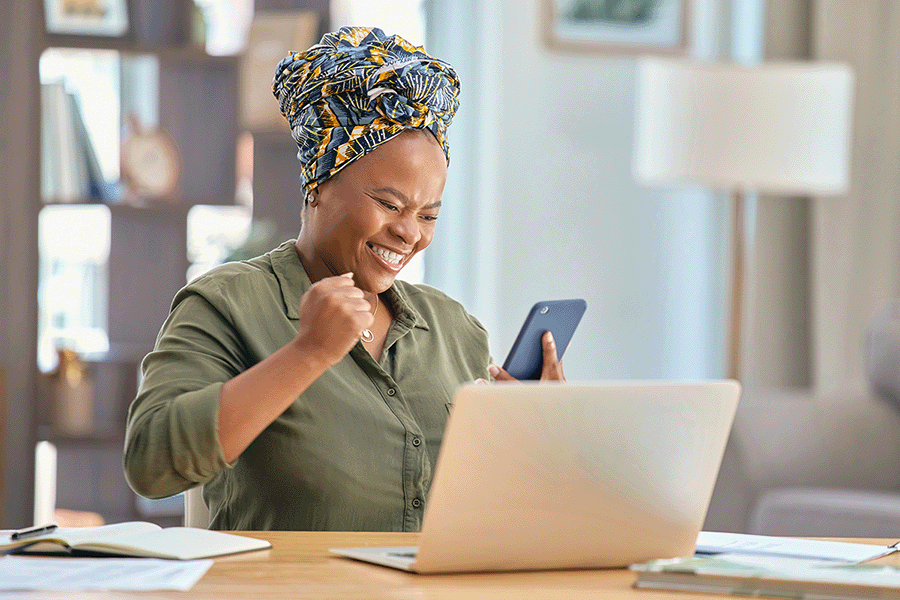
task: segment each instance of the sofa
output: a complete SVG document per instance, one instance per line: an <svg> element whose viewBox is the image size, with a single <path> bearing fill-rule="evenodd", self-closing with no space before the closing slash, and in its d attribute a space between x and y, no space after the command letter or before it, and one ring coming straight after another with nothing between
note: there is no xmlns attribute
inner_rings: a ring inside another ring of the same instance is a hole
<svg viewBox="0 0 900 600"><path fill-rule="evenodd" d="M862 537L900 537L900 301L887 302L869 321L862 350L868 385L838 393L821 394L799 389L744 389L705 523L705 530L781 535Z"/></svg>

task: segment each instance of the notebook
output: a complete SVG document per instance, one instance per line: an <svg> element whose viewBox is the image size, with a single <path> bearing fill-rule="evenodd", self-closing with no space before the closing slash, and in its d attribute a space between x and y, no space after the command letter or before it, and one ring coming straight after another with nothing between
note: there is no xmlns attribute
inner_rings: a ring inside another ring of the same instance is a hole
<svg viewBox="0 0 900 600"><path fill-rule="evenodd" d="M153 523L136 521L84 528L59 528L47 534L12 541L9 535L0 538L0 552L65 554L74 555L100 555L156 558L182 560L198 559L270 548L272 544L263 540L216 531L202 529L177 527L163 528Z"/></svg>
<svg viewBox="0 0 900 600"><path fill-rule="evenodd" d="M418 547L332 549L336 554L389 567L423 573L617 567L664 557L691 556L704 520L740 394L740 385L735 381L679 382L565 383L526 382L463 386L456 394L426 506Z"/></svg>

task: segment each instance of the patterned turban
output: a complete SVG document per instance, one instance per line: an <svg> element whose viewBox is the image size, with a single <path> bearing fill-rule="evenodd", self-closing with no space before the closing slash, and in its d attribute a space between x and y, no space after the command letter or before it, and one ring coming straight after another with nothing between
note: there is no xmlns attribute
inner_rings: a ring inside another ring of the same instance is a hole
<svg viewBox="0 0 900 600"><path fill-rule="evenodd" d="M301 53L291 53L278 64L272 90L297 142L304 193L309 193L345 166L407 129L430 130L441 145L449 164L449 149L446 138L446 131L458 106L459 81L451 65L427 55L423 48L413 46L399 36L388 37L378 28L343 27L337 32L326 34L318 44Z"/></svg>

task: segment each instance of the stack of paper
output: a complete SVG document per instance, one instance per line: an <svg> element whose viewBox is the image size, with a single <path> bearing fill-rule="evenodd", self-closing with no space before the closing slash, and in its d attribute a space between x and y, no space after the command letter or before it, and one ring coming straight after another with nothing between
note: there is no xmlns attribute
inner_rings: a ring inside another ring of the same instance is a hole
<svg viewBox="0 0 900 600"><path fill-rule="evenodd" d="M89 559L16 557L7 556L0 558L0 591L29 590L121 590L135 591L170 590L188 591L205 574L212 564L213 560L181 561L177 562L157 559L136 560L132 559Z"/></svg>
<svg viewBox="0 0 900 600"><path fill-rule="evenodd" d="M637 574L636 587L753 596L842 599L859 598L900 598L900 570L889 566L860 563L895 552L896 546L887 546L729 533L701 532L698 537L695 557L657 560L631 567Z"/></svg>
<svg viewBox="0 0 900 600"><path fill-rule="evenodd" d="M861 564L856 565L831 561L752 555L724 554L711 557L658 560L630 567L638 573L635 587L749 596L768 596L784 598L818 598L839 599L900 598L900 570L890 566Z"/></svg>

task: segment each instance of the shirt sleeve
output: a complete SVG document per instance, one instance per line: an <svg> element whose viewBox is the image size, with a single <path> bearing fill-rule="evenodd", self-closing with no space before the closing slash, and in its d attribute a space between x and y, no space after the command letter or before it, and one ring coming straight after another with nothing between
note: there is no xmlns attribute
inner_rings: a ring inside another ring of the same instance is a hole
<svg viewBox="0 0 900 600"><path fill-rule="evenodd" d="M218 435L219 396L223 384L245 369L241 359L241 344L229 320L202 295L187 288L176 295L172 310L161 331L155 349L142 362L142 380L139 392L129 409L126 432L124 462L126 478L136 492L151 499L169 496L206 482L218 472L230 466L225 460Z"/></svg>

